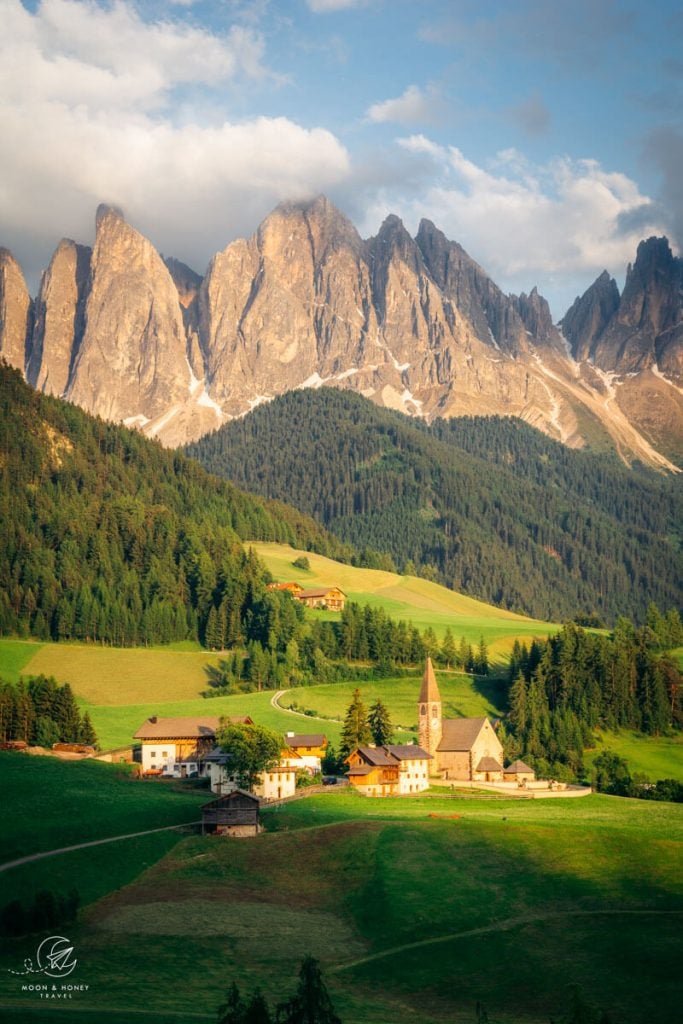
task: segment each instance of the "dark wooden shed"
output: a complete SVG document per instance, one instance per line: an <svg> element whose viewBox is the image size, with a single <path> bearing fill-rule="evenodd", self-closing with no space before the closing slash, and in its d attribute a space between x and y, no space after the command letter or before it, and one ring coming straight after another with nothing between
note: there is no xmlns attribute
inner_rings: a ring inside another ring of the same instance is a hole
<svg viewBox="0 0 683 1024"><path fill-rule="evenodd" d="M261 829L259 821L259 810L260 802L258 798L242 790L237 789L202 806L202 834L215 834L239 837L256 836Z"/></svg>

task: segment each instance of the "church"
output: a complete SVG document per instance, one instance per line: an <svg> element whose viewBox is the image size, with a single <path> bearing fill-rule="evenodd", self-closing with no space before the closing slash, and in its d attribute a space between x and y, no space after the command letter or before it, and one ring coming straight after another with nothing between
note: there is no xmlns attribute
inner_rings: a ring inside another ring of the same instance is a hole
<svg viewBox="0 0 683 1024"><path fill-rule="evenodd" d="M432 773L446 780L480 782L500 782L504 781L503 749L489 718L471 718L443 719L442 702L431 659L427 660L418 702L419 745L432 756Z"/></svg>

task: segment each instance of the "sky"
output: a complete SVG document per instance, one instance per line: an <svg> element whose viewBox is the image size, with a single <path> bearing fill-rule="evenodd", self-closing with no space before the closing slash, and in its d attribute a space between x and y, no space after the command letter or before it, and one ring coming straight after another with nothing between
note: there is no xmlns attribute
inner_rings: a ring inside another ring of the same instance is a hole
<svg viewBox="0 0 683 1024"><path fill-rule="evenodd" d="M32 293L62 236L92 245L96 206L112 203L161 250L203 273L212 255L238 237L249 236L276 203L327 194L368 238L390 212L399 215L413 235L424 216L467 250L506 292L528 292L537 285L557 319L605 268L621 283L641 238L665 233L679 253L683 235L683 3L657 0L219 0L0 0L0 245L9 248L22 265Z"/></svg>

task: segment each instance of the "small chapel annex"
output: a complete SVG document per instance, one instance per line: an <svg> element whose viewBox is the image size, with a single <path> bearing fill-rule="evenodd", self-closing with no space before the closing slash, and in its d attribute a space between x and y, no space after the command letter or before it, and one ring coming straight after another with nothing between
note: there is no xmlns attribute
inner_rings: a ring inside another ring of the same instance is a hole
<svg viewBox="0 0 683 1024"><path fill-rule="evenodd" d="M473 718L444 719L442 715L442 700L431 661L428 657L418 701L419 745L432 756L432 773L446 780L478 782L500 782L504 781L503 748L489 719L485 717Z"/></svg>

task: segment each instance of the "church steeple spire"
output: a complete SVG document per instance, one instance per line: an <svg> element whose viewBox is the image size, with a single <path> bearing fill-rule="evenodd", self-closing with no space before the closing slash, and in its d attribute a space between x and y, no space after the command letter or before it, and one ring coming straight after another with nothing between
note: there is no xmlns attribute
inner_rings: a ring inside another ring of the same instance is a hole
<svg viewBox="0 0 683 1024"><path fill-rule="evenodd" d="M437 769L436 758L436 752L441 739L442 731L442 701L431 660L428 656L426 663L418 703L419 741L421 747L431 754L435 761L433 768Z"/></svg>

